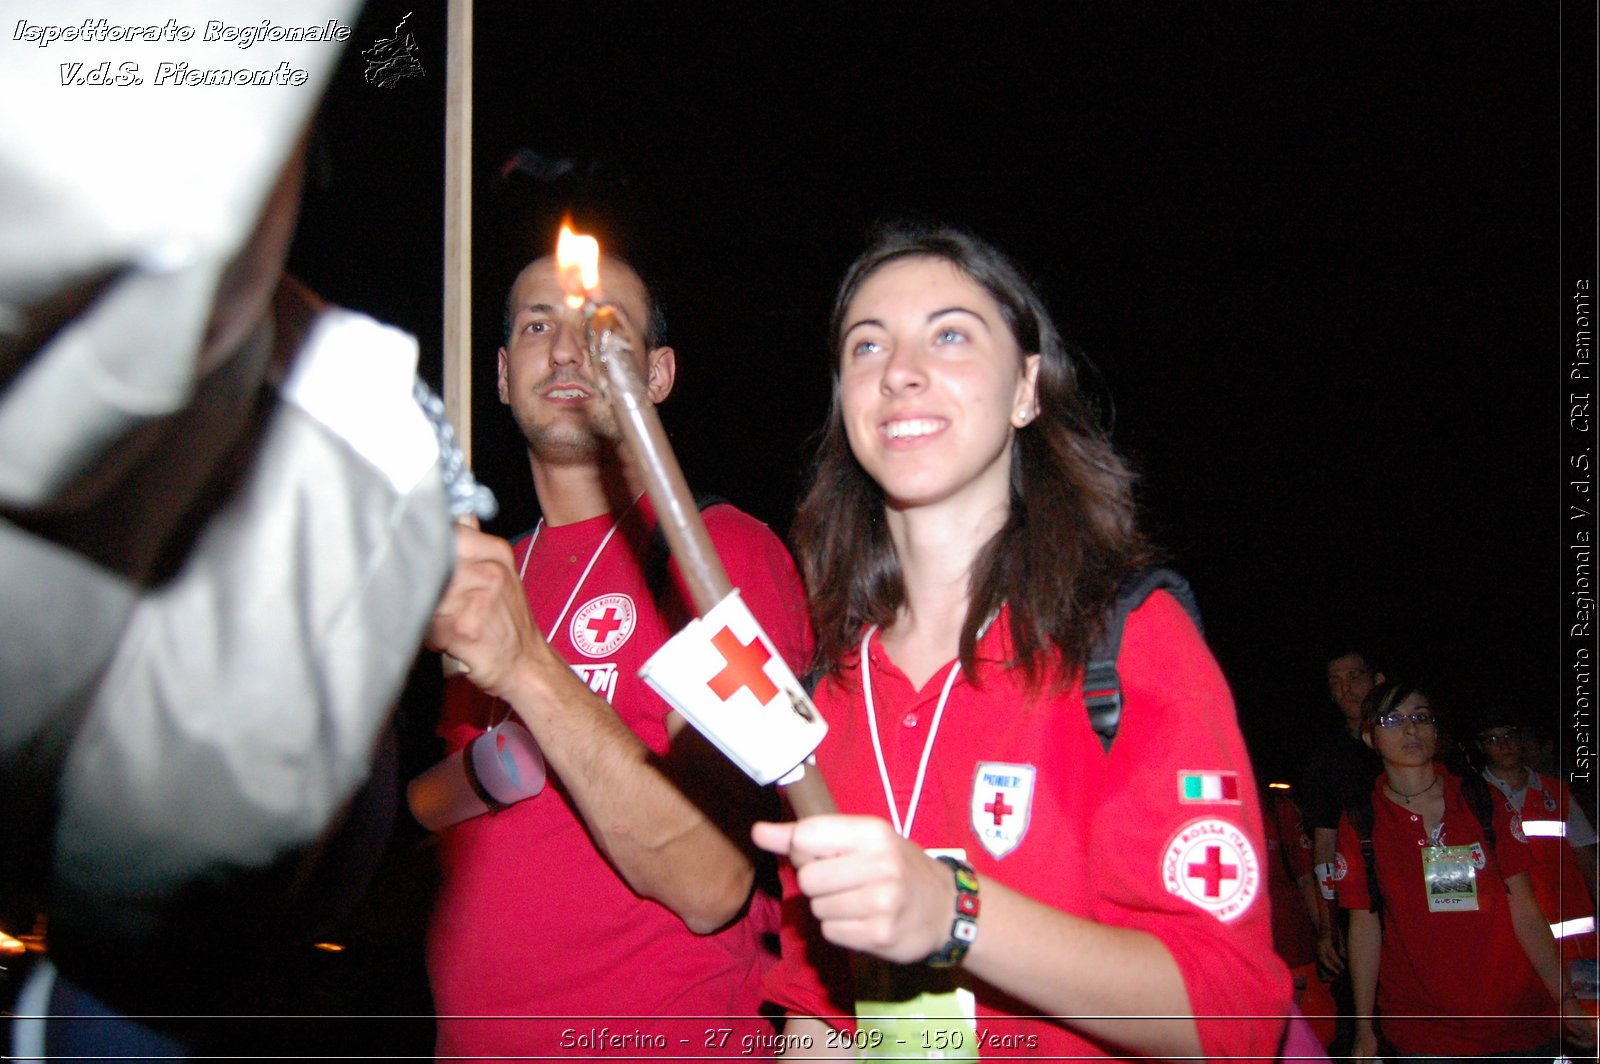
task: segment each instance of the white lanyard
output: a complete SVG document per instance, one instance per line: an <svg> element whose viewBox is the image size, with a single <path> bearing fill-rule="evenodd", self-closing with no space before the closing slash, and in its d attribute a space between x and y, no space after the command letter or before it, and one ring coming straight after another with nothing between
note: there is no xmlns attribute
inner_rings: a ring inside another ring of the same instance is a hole
<svg viewBox="0 0 1600 1064"><path fill-rule="evenodd" d="M631 512L638 499L637 495L631 504L615 520L592 554L567 600L550 628L544 629L547 640L554 641L561 625L593 567L622 522ZM530 539L519 570L519 583L523 583L533 548L544 523L542 516Z"/></svg>
<svg viewBox="0 0 1600 1064"><path fill-rule="evenodd" d="M863 689L868 725L892 824L900 837L909 839L920 798L931 753L948 699L960 669L959 658L948 672L924 746L903 827L896 805L878 731L871 683L869 645L871 637L879 629L873 625L866 631L861 644L861 661Z"/></svg>

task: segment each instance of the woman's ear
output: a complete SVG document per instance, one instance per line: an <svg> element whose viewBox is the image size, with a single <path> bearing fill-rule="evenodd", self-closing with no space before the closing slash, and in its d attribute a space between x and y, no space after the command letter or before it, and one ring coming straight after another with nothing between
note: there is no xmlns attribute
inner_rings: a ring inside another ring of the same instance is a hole
<svg viewBox="0 0 1600 1064"><path fill-rule="evenodd" d="M1038 413L1037 386L1037 378L1041 358L1040 354L1031 354L1025 357L1022 378L1018 384L1011 419L1013 427L1019 429L1031 422Z"/></svg>

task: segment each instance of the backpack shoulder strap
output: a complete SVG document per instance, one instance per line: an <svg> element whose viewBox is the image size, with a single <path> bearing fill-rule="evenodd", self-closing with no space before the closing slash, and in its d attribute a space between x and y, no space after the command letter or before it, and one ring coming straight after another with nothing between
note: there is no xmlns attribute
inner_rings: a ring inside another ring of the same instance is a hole
<svg viewBox="0 0 1600 1064"><path fill-rule="evenodd" d="M1204 632L1197 603L1189 583L1174 570L1163 567L1147 567L1135 571L1124 580L1106 620L1104 631L1094 647L1083 673L1083 692L1090 723L1108 754L1120 723L1122 700L1120 680L1116 667L1126 620L1156 590L1167 590L1183 607L1203 636Z"/></svg>
<svg viewBox="0 0 1600 1064"><path fill-rule="evenodd" d="M1480 774L1468 772L1461 776L1462 797L1480 824L1484 837L1485 847L1491 854L1495 854L1496 836L1494 825L1493 798L1488 784Z"/></svg>
<svg viewBox="0 0 1600 1064"><path fill-rule="evenodd" d="M1346 811L1356 832L1365 870L1369 899L1372 911L1381 915L1383 908L1382 894L1379 885L1375 861L1375 850L1372 838L1375 821L1375 812L1372 805L1372 797L1370 791L1364 798L1348 807Z"/></svg>

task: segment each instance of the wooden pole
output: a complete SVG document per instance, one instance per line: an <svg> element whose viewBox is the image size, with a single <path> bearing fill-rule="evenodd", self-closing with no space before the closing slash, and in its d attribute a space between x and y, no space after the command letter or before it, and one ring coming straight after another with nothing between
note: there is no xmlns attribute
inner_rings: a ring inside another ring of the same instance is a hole
<svg viewBox="0 0 1600 1064"><path fill-rule="evenodd" d="M448 0L444 164L445 171L442 372L442 401L467 469L473 464L472 402L471 208L473 0ZM445 654L440 661L446 679L468 671L459 660ZM476 518L469 516L460 519L476 527Z"/></svg>
<svg viewBox="0 0 1600 1064"><path fill-rule="evenodd" d="M443 401L468 468L472 465L472 315L471 290L472 100L473 0L448 0L445 139Z"/></svg>

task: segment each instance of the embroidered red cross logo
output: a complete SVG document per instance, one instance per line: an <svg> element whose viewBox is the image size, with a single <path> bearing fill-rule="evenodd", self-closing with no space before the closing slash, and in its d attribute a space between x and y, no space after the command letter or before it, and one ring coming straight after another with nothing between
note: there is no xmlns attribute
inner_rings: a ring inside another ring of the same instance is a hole
<svg viewBox="0 0 1600 1064"><path fill-rule="evenodd" d="M618 616L618 610L614 607L609 607L603 615L598 615L592 618L586 623L586 627L593 636L596 643L603 644L613 632L622 627L622 621Z"/></svg>
<svg viewBox="0 0 1600 1064"><path fill-rule="evenodd" d="M764 671L763 665L771 658L771 654L761 643L759 637L753 637L749 644L742 644L726 625L712 637L711 643L720 652L727 664L707 685L724 703L742 688L748 688L763 706L778 693L778 689Z"/></svg>
<svg viewBox="0 0 1600 1064"><path fill-rule="evenodd" d="M987 804L983 807L985 812L992 813L994 818L994 826L1000 826L1004 816L1016 811L1014 807L1009 806L1005 803L1003 792L997 792L994 802Z"/></svg>
<svg viewBox="0 0 1600 1064"><path fill-rule="evenodd" d="M1189 877L1203 878L1206 884L1205 895L1209 897L1219 897L1221 893L1220 886L1223 880L1238 879L1238 866L1223 864L1221 860L1221 848L1216 846L1206 846L1206 860L1202 863L1190 863L1187 867Z"/></svg>

